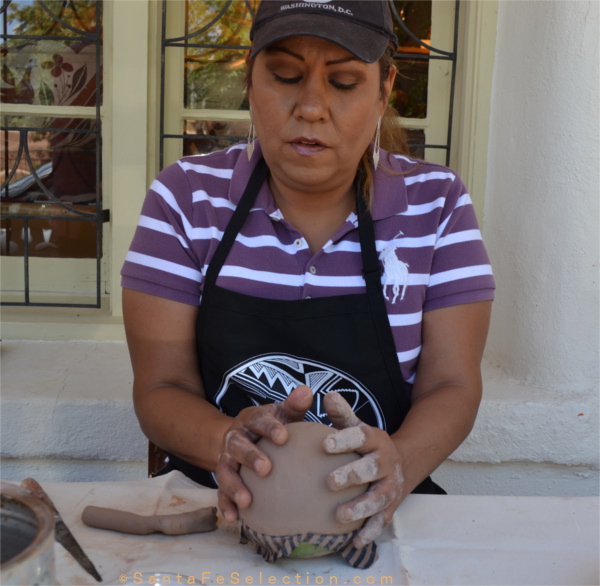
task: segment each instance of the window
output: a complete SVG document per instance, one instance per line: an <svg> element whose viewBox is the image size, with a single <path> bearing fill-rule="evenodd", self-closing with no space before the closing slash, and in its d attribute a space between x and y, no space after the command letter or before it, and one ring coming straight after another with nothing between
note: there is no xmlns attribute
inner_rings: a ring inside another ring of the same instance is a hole
<svg viewBox="0 0 600 586"><path fill-rule="evenodd" d="M3 304L101 307L102 224L109 218L102 208L101 175L102 36L102 2L95 0L37 1L5 1L1 7L2 45L1 53L2 97L1 151L1 242L3 285Z"/></svg>
<svg viewBox="0 0 600 586"><path fill-rule="evenodd" d="M201 154L221 149L246 138L249 124L248 104L244 94L245 57L250 45L249 34L254 14L259 2L255 0L189 0L185 3L162 1L163 26L161 40L162 60L161 83L160 164L161 168L188 154ZM408 131L411 150L417 156L445 164L449 161L452 102L455 75L458 2L435 2L431 0L403 1L396 0L390 3L400 45L396 58L399 72L391 99L401 116Z"/></svg>

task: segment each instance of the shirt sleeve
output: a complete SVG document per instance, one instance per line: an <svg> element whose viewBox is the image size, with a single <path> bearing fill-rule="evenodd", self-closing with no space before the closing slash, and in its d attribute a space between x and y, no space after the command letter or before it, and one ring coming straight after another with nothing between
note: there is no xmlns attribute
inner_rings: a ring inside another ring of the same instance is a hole
<svg viewBox="0 0 600 586"><path fill-rule="evenodd" d="M178 162L163 170L153 182L145 199L137 227L121 273L123 287L197 306L200 301L200 289L202 281L202 267L195 254L192 246L193 232L192 206L193 200L192 192L187 176Z"/></svg>
<svg viewBox="0 0 600 586"><path fill-rule="evenodd" d="M483 242L470 196L459 178L455 177L448 190L436 235L429 282L424 307L424 311L461 304L494 299L495 285L490 261Z"/></svg>

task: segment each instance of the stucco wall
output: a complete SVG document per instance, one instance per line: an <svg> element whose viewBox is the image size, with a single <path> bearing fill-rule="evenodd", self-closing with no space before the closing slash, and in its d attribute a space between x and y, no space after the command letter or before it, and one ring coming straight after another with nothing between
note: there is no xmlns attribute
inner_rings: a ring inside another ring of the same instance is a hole
<svg viewBox="0 0 600 586"><path fill-rule="evenodd" d="M493 93L484 229L498 285L492 326L486 356L501 367L506 374L524 382L568 393L596 394L598 390L598 250L599 180L598 10L600 5L596 0L582 1L525 0L500 2Z"/></svg>
<svg viewBox="0 0 600 586"><path fill-rule="evenodd" d="M575 399L581 403L581 416L590 418L588 449L592 446L596 471L598 464L598 316L599 116L598 73L599 3L595 1L526 1L501 1L499 7L484 223L484 235L491 255L498 287L486 357L508 377L521 383L525 402L540 392L549 398L550 429L559 424L569 437L577 436L577 417L569 417L562 406ZM586 447L557 438L553 433L540 433L524 448L523 459L528 460L543 442L547 461L577 465Z"/></svg>

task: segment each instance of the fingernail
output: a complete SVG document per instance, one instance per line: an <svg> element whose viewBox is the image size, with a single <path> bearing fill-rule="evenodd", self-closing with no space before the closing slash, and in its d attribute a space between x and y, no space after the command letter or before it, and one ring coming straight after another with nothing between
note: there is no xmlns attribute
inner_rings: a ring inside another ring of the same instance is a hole
<svg viewBox="0 0 600 586"><path fill-rule="evenodd" d="M345 523L353 521L353 511L350 509L346 509L346 508L341 510L341 511L342 512L337 515L340 522Z"/></svg>
<svg viewBox="0 0 600 586"><path fill-rule="evenodd" d="M258 475L262 475L265 471L267 465L267 461L263 458L259 458L259 459L255 461L254 469L255 471Z"/></svg>
<svg viewBox="0 0 600 586"><path fill-rule="evenodd" d="M336 445L336 442L332 437L328 438L324 441L324 448L327 450L331 450L335 449Z"/></svg>
<svg viewBox="0 0 600 586"><path fill-rule="evenodd" d="M353 543L354 547L357 549L362 549L368 542L365 541L357 536L357 537L354 538Z"/></svg>

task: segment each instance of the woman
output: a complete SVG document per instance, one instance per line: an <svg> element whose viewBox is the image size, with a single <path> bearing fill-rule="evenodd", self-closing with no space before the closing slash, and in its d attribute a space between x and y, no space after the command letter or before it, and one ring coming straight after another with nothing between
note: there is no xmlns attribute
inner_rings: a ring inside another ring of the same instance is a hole
<svg viewBox="0 0 600 586"><path fill-rule="evenodd" d="M248 143L206 156L186 158L164 170L152 185L123 272L125 325L135 374L134 397L136 412L145 435L171 455L171 464L201 483L219 487L219 507L229 522L252 500L239 475L240 466L252 467L261 476L267 475L272 464L254 444L262 435L279 444L286 442L285 422L308 419L331 423L336 429L325 443L328 452L357 451L364 456L351 466L334 471L328 481L333 490L370 481L370 489L361 497L338 508L340 521L366 520L353 542L359 548L375 540L409 492L443 492L427 477L469 435L481 397L480 363L486 337L494 285L470 201L459 179L450 170L380 149L380 142L391 145L386 111L396 72L391 58L397 48L387 1L262 2L254 22L249 63L248 91L253 129Z"/></svg>

